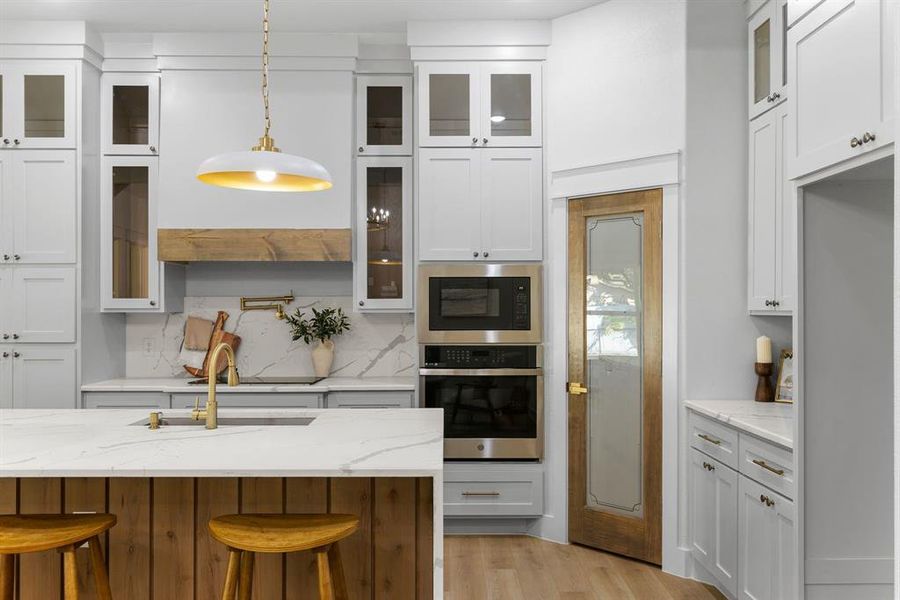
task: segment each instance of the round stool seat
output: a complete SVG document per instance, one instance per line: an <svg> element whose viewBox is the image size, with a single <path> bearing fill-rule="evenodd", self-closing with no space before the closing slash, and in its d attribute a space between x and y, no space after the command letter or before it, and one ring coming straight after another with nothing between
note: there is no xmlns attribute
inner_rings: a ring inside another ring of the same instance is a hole
<svg viewBox="0 0 900 600"><path fill-rule="evenodd" d="M208 524L210 532L214 538L232 548L253 552L268 553L287 553L323 547L338 541L352 534L359 528L359 518L353 515L341 514L237 514L221 516L211 519Z"/></svg>
<svg viewBox="0 0 900 600"><path fill-rule="evenodd" d="M83 542L105 532L116 524L117 519L115 515L107 514L37 514L33 515L0 515L0 554L14 554L36 552L60 548Z"/></svg>

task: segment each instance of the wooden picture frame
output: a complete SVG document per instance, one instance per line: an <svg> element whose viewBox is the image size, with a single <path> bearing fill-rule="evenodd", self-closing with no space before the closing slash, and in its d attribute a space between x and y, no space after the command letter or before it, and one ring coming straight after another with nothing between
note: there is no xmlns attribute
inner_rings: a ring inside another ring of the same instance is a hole
<svg viewBox="0 0 900 600"><path fill-rule="evenodd" d="M774 401L782 403L793 403L794 393L794 379L793 356L792 350L785 349L780 352L779 367L777 373L776 385Z"/></svg>

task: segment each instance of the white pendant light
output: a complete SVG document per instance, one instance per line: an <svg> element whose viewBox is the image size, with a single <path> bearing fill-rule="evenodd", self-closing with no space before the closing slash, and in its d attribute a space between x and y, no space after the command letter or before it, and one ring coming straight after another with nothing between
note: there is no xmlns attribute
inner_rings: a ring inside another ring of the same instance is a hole
<svg viewBox="0 0 900 600"><path fill-rule="evenodd" d="M202 182L216 186L248 190L289 192L326 190L332 187L331 176L322 165L308 158L282 153L275 145L274 139L269 135L271 125L268 88L269 58L268 46L269 28L269 0L264 0L262 92L265 118L263 136L259 138L259 144L248 151L231 152L214 156L203 162L198 168L197 177Z"/></svg>

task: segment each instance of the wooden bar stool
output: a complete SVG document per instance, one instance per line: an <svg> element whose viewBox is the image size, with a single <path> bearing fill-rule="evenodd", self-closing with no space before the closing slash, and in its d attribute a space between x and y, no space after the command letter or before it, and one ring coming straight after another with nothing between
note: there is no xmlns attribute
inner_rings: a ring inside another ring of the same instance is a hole
<svg viewBox="0 0 900 600"><path fill-rule="evenodd" d="M57 549L64 555L64 600L78 600L78 589L76 558L76 548L87 539L89 546L96 588L96 595L101 600L112 600L105 563L98 537L116 524L116 516L111 514L38 514L32 515L0 515L0 600L13 600L13 591L15 576L14 555Z"/></svg>
<svg viewBox="0 0 900 600"><path fill-rule="evenodd" d="M358 529L359 520L356 516L343 514L242 514L217 517L210 520L208 525L211 535L228 547L229 557L222 600L235 600L239 580L240 600L249 600L251 596L252 576L255 553L286 553L311 550L316 554L318 570L319 596L321 600L345 600L348 596L337 542L351 535Z"/></svg>

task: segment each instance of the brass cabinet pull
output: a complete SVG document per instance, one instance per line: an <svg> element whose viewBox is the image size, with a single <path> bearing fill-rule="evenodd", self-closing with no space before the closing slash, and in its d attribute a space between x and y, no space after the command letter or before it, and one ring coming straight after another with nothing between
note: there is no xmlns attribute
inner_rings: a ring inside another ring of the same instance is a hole
<svg viewBox="0 0 900 600"><path fill-rule="evenodd" d="M501 495L500 492L462 492L461 495L464 496L480 496L497 497Z"/></svg>
<svg viewBox="0 0 900 600"><path fill-rule="evenodd" d="M703 467L707 470L710 471L714 471L715 469L715 467L711 464L704 461L703 463Z"/></svg>
<svg viewBox="0 0 900 600"><path fill-rule="evenodd" d="M755 459L751 461L757 465L779 476L784 476L784 470L775 468L768 464L763 460L759 459Z"/></svg>
<svg viewBox="0 0 900 600"><path fill-rule="evenodd" d="M699 433L701 434L697 434L698 437L707 441L715 445L721 445L722 442L705 434Z"/></svg>
<svg viewBox="0 0 900 600"><path fill-rule="evenodd" d="M774 500L770 499L768 496L761 494L760 497L760 502L766 504L766 506L770 507L774 505L775 504Z"/></svg>
<svg viewBox="0 0 900 600"><path fill-rule="evenodd" d="M589 391L587 388L582 386L581 382L568 382L566 389L567 393L573 395L578 395L585 394Z"/></svg>

